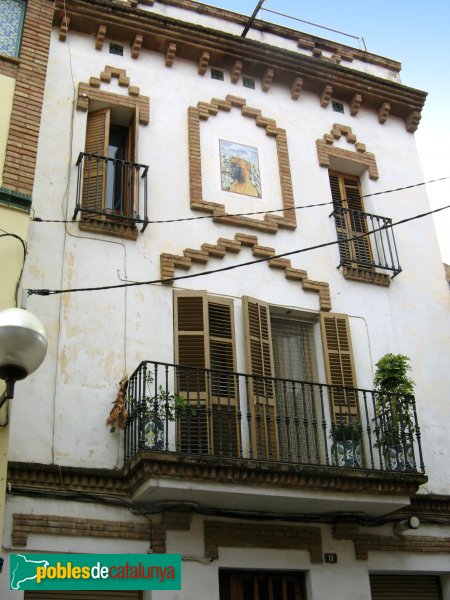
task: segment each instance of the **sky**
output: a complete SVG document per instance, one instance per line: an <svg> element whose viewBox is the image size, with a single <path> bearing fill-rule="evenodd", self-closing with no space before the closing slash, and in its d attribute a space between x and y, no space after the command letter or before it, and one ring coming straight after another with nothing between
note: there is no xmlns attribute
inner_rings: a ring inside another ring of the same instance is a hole
<svg viewBox="0 0 450 600"><path fill-rule="evenodd" d="M419 129L414 133L422 165L425 181L445 177L449 179L426 185L432 209L450 204L450 110L447 102L450 98L450 43L450 2L446 0L428 0L428 2L416 0L379 0L373 3L363 3L359 5L349 1L323 0L313 3L300 0L265 0L258 18L356 47L361 47L357 40L278 16L263 9L268 9L350 34L363 39L368 52L402 62L401 79L406 86L426 91L428 95ZM450 265L450 208L433 215L443 261ZM212 0L204 3L251 16L259 0ZM405 172L404 186L420 182L410 180Z"/></svg>

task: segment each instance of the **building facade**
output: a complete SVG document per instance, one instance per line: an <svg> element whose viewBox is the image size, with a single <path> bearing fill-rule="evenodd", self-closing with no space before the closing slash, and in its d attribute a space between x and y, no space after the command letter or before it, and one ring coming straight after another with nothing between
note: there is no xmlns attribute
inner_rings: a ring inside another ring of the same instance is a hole
<svg viewBox="0 0 450 600"><path fill-rule="evenodd" d="M448 388L448 292L431 217L410 218L429 211L423 180L414 140L426 94L401 83L399 62L258 20L241 36L249 18L191 1L56 0L44 89L29 83L44 94L33 191L33 213L23 285L29 291L28 308L45 323L50 347L42 368L17 388L13 414L4 537L4 552L177 553L183 556L183 590L143 592L143 599L317 599L442 598L450 598L448 559L450 502L446 392ZM386 354L409 357L415 397L403 388L381 389L375 385L376 363ZM20 597L1 581L3 598Z"/></svg>
<svg viewBox="0 0 450 600"><path fill-rule="evenodd" d="M21 277L27 250L26 243L33 187L38 138L50 38L53 9L49 1L32 0L28 2L21 0L5 0L0 7L0 261L1 267L0 310L21 305L20 293ZM7 455L9 432L9 408L7 404L1 409L0 424L0 526L3 530L3 517L7 470ZM4 392L3 380L0 384L0 397Z"/></svg>

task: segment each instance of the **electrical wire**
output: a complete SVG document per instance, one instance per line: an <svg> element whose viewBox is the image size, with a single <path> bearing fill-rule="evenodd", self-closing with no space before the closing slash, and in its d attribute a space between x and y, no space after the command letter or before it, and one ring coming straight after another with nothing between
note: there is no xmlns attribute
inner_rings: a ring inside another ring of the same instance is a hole
<svg viewBox="0 0 450 600"><path fill-rule="evenodd" d="M307 252L342 243L341 239L331 241L301 249L294 250L267 257L262 258L221 268L205 271L198 273L157 280L132 282L106 286L101 286L85 288L73 288L57 290L41 289L28 289L28 296L35 295L46 296L65 293L93 291L101 291L146 285L165 284L174 282L180 280L189 279L232 270L284 257ZM392 228L396 226L422 218L441 211L450 208L450 204L433 210L400 220L388 226L383 226L366 233L350 238L346 241L351 242L371 235L380 231Z"/></svg>
<svg viewBox="0 0 450 600"><path fill-rule="evenodd" d="M333 202L324 202L322 203L305 205L301 205L285 208L281 207L277 209L240 213L228 213L225 215L212 214L190 217L186 217L173 219L157 220L150 220L144 221L148 224L161 224L200 220L203 219L215 219L220 221L221 216L226 217L233 217L250 216L295 210L299 210L325 206L333 204ZM386 190L362 195L361 198L366 198L379 195L387 194L414 188L433 183L450 179L450 176L443 177L434 179L393 189ZM56 220L44 219L39 217L33 216L30 221L44 223L73 223L73 220Z"/></svg>
<svg viewBox="0 0 450 600"><path fill-rule="evenodd" d="M22 276L24 269L26 257L27 249L27 245L25 241L19 235L12 233L6 231L0 228L0 231L3 232L0 236L0 238L5 237L11 237L17 239L21 243L23 251L23 258L21 267L17 282L16 281L15 298L16 308L19 304L18 297L18 293Z"/></svg>

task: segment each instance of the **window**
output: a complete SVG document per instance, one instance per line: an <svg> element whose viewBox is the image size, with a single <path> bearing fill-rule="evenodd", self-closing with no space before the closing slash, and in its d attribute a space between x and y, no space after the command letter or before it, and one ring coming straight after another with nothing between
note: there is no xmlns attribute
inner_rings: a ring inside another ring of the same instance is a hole
<svg viewBox="0 0 450 600"><path fill-rule="evenodd" d="M133 110L122 107L106 107L88 113L83 172L82 208L86 213L107 214L120 217L135 217L137 210L137 191L139 180L139 171L140 165L136 164L138 108Z"/></svg>
<svg viewBox="0 0 450 600"><path fill-rule="evenodd" d="M320 320L328 388L318 386L318 358L315 339L316 321L255 299L247 297L242 298L246 363L245 375L237 373L232 300L210 296L205 292L175 291L175 362L179 365L176 386L186 405L179 423L178 444L182 452L223 454L231 456L242 456L241 427L248 431L251 458L286 462L323 464L325 452L323 425L325 402L329 400L329 411L326 417L334 424L345 424L358 420L357 392L352 390L356 385L348 320L345 315L322 314Z"/></svg>
<svg viewBox="0 0 450 600"><path fill-rule="evenodd" d="M334 209L334 215L341 260L341 266L354 267L373 270L373 262L369 235L363 235L368 233L368 227L363 202L359 178L354 176L330 172L329 177Z"/></svg>
<svg viewBox="0 0 450 600"><path fill-rule="evenodd" d="M282 600L306 600L305 583L304 574L300 572L254 571L219 569L219 592L220 600L269 600L273 599Z"/></svg>
<svg viewBox="0 0 450 600"><path fill-rule="evenodd" d="M0 54L4 54L13 57L19 56L25 12L25 0L2 0L0 3Z"/></svg>

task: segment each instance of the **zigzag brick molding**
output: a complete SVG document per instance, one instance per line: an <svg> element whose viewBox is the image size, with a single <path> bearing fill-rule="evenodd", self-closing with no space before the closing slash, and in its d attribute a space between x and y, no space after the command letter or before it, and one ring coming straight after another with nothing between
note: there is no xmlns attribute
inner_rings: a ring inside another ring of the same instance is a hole
<svg viewBox="0 0 450 600"><path fill-rule="evenodd" d="M275 120L263 117L260 110L246 105L246 100L237 96L227 95L225 100L214 98L209 102L198 102L197 107L189 107L188 114L189 158L190 184L190 205L192 209L204 211L220 218L220 222L237 227L247 227L271 233L276 233L279 227L293 229L297 227L290 168L286 131L277 127ZM265 214L264 220L227 214L223 204L208 201L203 198L201 166L200 122L218 114L219 111L231 112L232 108L240 109L242 116L255 119L256 126L265 128L267 135L275 138L278 160L283 213L282 217L271 214Z"/></svg>
<svg viewBox="0 0 450 600"><path fill-rule="evenodd" d="M306 271L292 267L290 260L285 258L276 258L276 252L274 248L260 245L256 236L240 233L236 233L233 239L219 238L216 244L203 243L200 250L188 248L183 251L183 255L177 255L166 253L161 254L160 258L161 270L161 278L167 285L172 285L176 267L189 271L193 262L206 264L211 256L218 258L223 258L227 252L239 253L243 247L250 247L254 256L258 258L268 257L267 263L269 267L284 270L285 278L299 282L304 290L318 292L321 311L328 311L332 309L329 283L310 280Z"/></svg>

